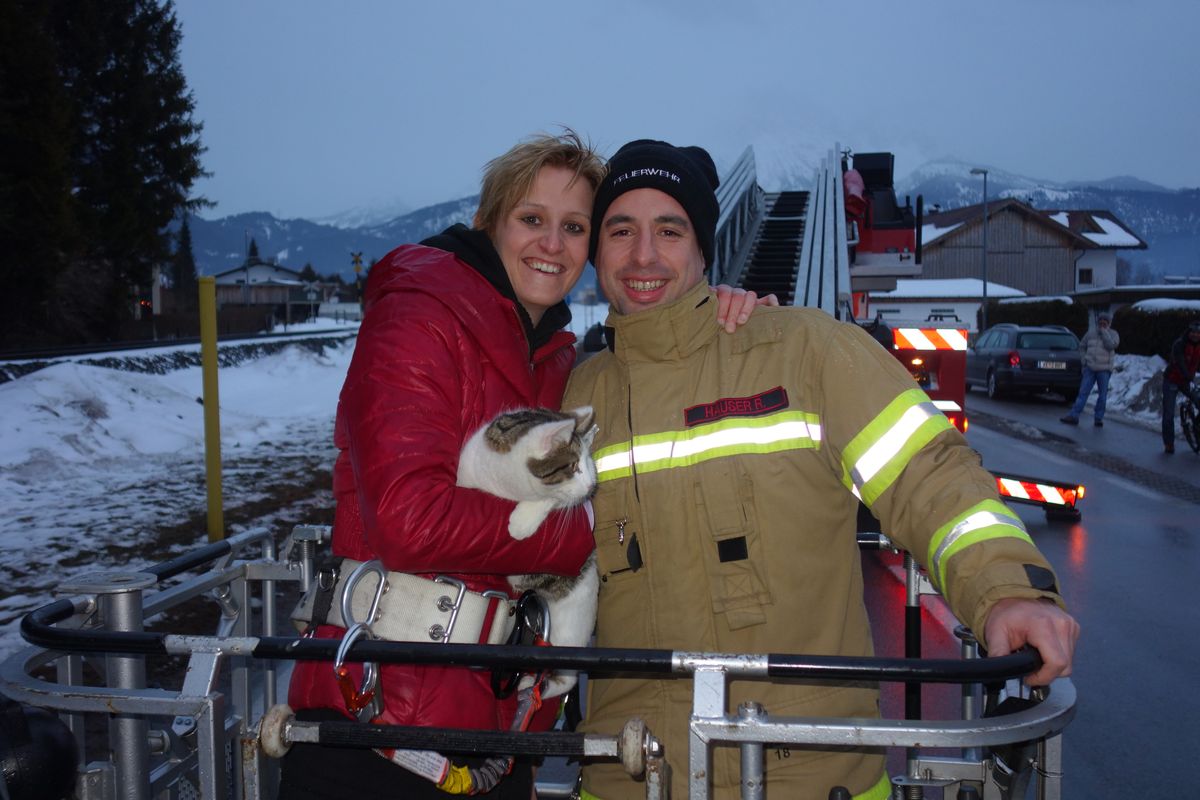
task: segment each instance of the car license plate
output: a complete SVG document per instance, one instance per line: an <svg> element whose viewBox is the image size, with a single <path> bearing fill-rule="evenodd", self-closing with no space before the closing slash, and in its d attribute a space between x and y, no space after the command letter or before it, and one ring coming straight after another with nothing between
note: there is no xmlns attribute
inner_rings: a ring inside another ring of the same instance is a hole
<svg viewBox="0 0 1200 800"><path fill-rule="evenodd" d="M1038 361L1038 367L1041 369L1066 369L1066 363L1062 361Z"/></svg>

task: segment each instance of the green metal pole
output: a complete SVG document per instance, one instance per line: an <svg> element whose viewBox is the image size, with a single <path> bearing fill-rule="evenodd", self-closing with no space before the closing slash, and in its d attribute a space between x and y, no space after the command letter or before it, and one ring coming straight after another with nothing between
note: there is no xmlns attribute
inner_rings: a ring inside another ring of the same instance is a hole
<svg viewBox="0 0 1200 800"><path fill-rule="evenodd" d="M207 529L209 542L215 542L224 539L219 410L215 279L209 275L198 279L202 370L207 498Z"/></svg>

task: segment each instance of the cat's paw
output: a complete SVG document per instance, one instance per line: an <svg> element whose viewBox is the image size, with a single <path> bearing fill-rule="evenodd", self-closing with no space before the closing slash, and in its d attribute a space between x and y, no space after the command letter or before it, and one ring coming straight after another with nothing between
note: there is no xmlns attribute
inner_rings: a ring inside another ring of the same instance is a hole
<svg viewBox="0 0 1200 800"><path fill-rule="evenodd" d="M508 528L511 537L517 540L523 540L535 533L548 514L552 507L550 503L524 501L517 504L510 516Z"/></svg>

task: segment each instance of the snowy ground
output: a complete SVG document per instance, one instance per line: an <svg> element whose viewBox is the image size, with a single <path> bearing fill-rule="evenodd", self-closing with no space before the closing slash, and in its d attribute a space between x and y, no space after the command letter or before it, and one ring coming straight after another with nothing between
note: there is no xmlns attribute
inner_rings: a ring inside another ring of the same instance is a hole
<svg viewBox="0 0 1200 800"><path fill-rule="evenodd" d="M125 371L73 362L60 363L0 385L0 586L0 659L21 645L16 629L22 614L52 599L53 588L64 578L101 568L158 562L206 540L201 369L189 367L160 374ZM282 533L300 521L325 522L331 518L332 427L337 397L353 348L353 339L341 338L320 346L290 345L276 353L219 370L225 517L230 534L260 524ZM1114 413L1156 426L1162 359L1118 355L1108 406ZM573 326L580 335L589 324L603 320L604 309L578 308ZM151 356L165 357L163 351L144 351Z"/></svg>

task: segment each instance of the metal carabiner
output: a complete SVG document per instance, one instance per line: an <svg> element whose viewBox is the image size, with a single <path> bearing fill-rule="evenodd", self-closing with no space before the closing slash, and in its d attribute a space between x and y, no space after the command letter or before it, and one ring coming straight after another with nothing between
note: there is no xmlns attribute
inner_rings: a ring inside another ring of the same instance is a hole
<svg viewBox="0 0 1200 800"><path fill-rule="evenodd" d="M347 631L338 648L333 667L334 674L348 711L355 715L361 722L368 722L382 712L382 702L378 691L378 665L373 662L364 662L362 679L359 686L355 687L348 668L345 664L345 658L352 645L365 634L369 638L375 638L368 625L364 623L354 623Z"/></svg>
<svg viewBox="0 0 1200 800"><path fill-rule="evenodd" d="M360 621L369 627L378 618L381 599L388 590L387 573L379 559L362 563L352 571L343 585L341 601L341 609L343 622L348 628L359 622L353 615L353 599L358 582L368 573L375 573L379 580L366 619Z"/></svg>
<svg viewBox="0 0 1200 800"><path fill-rule="evenodd" d="M376 662L364 662L362 679L359 686L355 688L344 659L352 645L364 635L372 639L377 638L370 626L378 618L381 599L388 589L386 571L378 560L372 560L361 564L348 576L342 588L341 605L342 618L348 629L339 646L333 666L333 671L348 710L363 722L369 721L382 712L382 702L378 687L379 668ZM368 573L375 573L379 578L365 621L356 621L353 610L353 598L359 581Z"/></svg>

